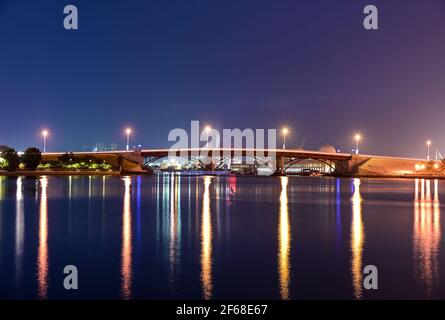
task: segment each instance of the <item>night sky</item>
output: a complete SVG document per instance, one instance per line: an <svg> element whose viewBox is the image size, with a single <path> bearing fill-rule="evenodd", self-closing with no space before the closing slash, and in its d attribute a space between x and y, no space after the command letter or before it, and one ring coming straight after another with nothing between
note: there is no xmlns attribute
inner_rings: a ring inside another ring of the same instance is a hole
<svg viewBox="0 0 445 320"><path fill-rule="evenodd" d="M33 145L41 147L40 129L47 127L52 132L48 142L48 150L73 150L92 149L97 142L125 144L124 128L129 125L135 129L134 143L149 147L169 147L168 132L174 128L189 128L191 120L199 120L216 128L276 128L286 124L292 129L286 144L289 148L303 145L307 149L316 149L325 144L332 144L344 150L354 148L353 134L360 131L364 138L361 149L365 153L425 157L427 138L445 154L444 120L445 116L445 0L393 0L389 1L361 0L279 0L169 1L130 0L123 1L75 0L0 0L0 142L21 149ZM79 31L68 31L63 28L63 7L68 4L78 5L79 13ZM379 31L366 31L363 27L363 7L374 3L379 9Z"/></svg>

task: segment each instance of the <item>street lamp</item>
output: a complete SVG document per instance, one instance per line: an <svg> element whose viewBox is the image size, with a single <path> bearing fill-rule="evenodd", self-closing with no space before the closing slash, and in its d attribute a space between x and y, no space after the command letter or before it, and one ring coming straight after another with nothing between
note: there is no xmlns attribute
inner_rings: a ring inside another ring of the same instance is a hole
<svg viewBox="0 0 445 320"><path fill-rule="evenodd" d="M126 148L127 152L129 150L129 146L130 136L132 132L132 129L131 128L127 128L125 131L127 138Z"/></svg>
<svg viewBox="0 0 445 320"><path fill-rule="evenodd" d="M359 154L359 142L361 139L362 138L360 134L356 134L354 138L355 138L356 142L356 154Z"/></svg>
<svg viewBox="0 0 445 320"><path fill-rule="evenodd" d="M43 137L43 151L45 154L46 150L46 143L47 137L49 134L49 133L47 129L43 129L41 133Z"/></svg>
<svg viewBox="0 0 445 320"><path fill-rule="evenodd" d="M206 136L206 147L208 147L209 139L209 132L211 129L211 127L210 126L206 126L205 128Z"/></svg>
<svg viewBox="0 0 445 320"><path fill-rule="evenodd" d="M428 148L427 158L428 162L430 159L430 147L432 142L430 141L432 140L429 140L425 143L427 143L427 150Z"/></svg>
<svg viewBox="0 0 445 320"><path fill-rule="evenodd" d="M286 127L285 126L282 130L283 138L283 150L285 149L286 139L287 133L288 135L289 129Z"/></svg>

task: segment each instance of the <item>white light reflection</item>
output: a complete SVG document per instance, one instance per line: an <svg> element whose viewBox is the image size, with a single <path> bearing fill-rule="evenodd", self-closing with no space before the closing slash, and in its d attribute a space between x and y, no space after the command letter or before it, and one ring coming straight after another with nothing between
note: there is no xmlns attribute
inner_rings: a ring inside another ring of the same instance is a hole
<svg viewBox="0 0 445 320"><path fill-rule="evenodd" d="M288 202L287 190L288 184L288 177L280 177L281 183L280 206L279 224L278 231L279 248L278 253L278 268L279 280L280 294L281 298L285 300L289 299L290 268L290 257L291 239L289 219Z"/></svg>
<svg viewBox="0 0 445 320"><path fill-rule="evenodd" d="M212 225L211 218L210 195L210 191L211 177L207 176L204 179L204 190L202 208L201 243L201 278L203 294L204 299L207 300L212 297L213 284L212 277Z"/></svg>
<svg viewBox="0 0 445 320"><path fill-rule="evenodd" d="M40 299L47 299L48 281L48 270L49 266L48 257L48 222L47 199L47 189L48 181L46 175L40 178L41 196L40 195L39 229L39 243L37 261L37 269L38 291L38 295Z"/></svg>
<svg viewBox="0 0 445 320"><path fill-rule="evenodd" d="M352 199L352 211L351 234L351 248L352 256L351 271L354 295L356 299L362 299L362 260L364 240L365 236L364 232L364 228L362 218L362 198L360 192L360 179L356 178L353 181L353 185L354 189Z"/></svg>
<svg viewBox="0 0 445 320"><path fill-rule="evenodd" d="M413 246L413 255L415 267L415 274L416 280L420 282L425 289L427 294L431 295L438 281L439 275L439 254L441 237L440 220L440 207L438 187L438 179L434 180L434 192L432 196L431 191L431 181L423 179L416 179L415 184ZM419 193L419 183L420 185L420 196Z"/></svg>
<svg viewBox="0 0 445 320"><path fill-rule="evenodd" d="M16 282L20 282L22 277L23 261L24 239L24 229L25 225L24 216L23 191L22 182L23 177L18 177L16 184L16 210L15 233L15 258L16 278Z"/></svg>
<svg viewBox="0 0 445 320"><path fill-rule="evenodd" d="M124 177L123 179L125 188L124 195L122 231L122 245L121 268L121 290L123 299L127 300L131 298L132 274L132 232L131 209L131 197L130 190L132 181L130 177Z"/></svg>

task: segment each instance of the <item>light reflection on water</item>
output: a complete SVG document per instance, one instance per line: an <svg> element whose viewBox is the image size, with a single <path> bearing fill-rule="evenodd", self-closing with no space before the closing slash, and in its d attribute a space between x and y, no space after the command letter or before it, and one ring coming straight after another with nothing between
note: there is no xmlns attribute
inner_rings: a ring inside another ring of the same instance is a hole
<svg viewBox="0 0 445 320"><path fill-rule="evenodd" d="M210 186L212 179L211 177L204 177L204 191L202 204L202 208L201 247L201 278L202 284L203 298L207 300L212 297L213 282L212 284L212 224L211 219L210 196Z"/></svg>
<svg viewBox="0 0 445 320"><path fill-rule="evenodd" d="M354 291L354 295L356 299L362 299L362 274L363 270L362 261L363 247L365 239L364 231L364 227L362 219L362 198L360 192L360 187L361 181L356 177L353 181L352 212L351 233L351 242L352 262L351 269L353 284Z"/></svg>
<svg viewBox="0 0 445 320"><path fill-rule="evenodd" d="M172 291L175 291L175 283L180 270L179 270L181 250L181 194L180 189L181 177L172 174L170 180L170 190L169 194L170 200L170 232L169 255L170 266L169 275L170 286Z"/></svg>
<svg viewBox="0 0 445 320"><path fill-rule="evenodd" d="M424 286L427 297L430 297L433 290L437 288L439 281L439 254L441 237L440 216L440 207L438 185L438 180L434 180L434 190L432 195L431 188L431 181L423 179L416 179L415 184L414 217L413 244L413 250L415 271L417 280Z"/></svg>
<svg viewBox="0 0 445 320"><path fill-rule="evenodd" d="M48 181L47 177L41 177L40 180L40 190L41 194L40 198L39 231L39 242L37 262L38 291L38 295L40 299L47 299L48 281L48 270L49 266L48 257L48 217L47 202L48 200L47 195Z"/></svg>
<svg viewBox="0 0 445 320"><path fill-rule="evenodd" d="M281 298L286 300L289 299L290 266L290 243L291 239L289 219L288 204L287 188L288 184L288 177L281 177L280 211L279 218L279 233L278 231L279 239L278 262L278 268L280 288L280 292Z"/></svg>
<svg viewBox="0 0 445 320"><path fill-rule="evenodd" d="M87 298L197 298L208 299L236 297L289 299L310 297L317 298L385 298L385 288L391 287L394 292L389 297L412 298L445 298L445 289L441 283L445 272L439 262L444 258L442 245L440 201L443 182L436 180L315 179L291 177L269 178L235 177L189 177L168 174L154 177L42 177L38 179L0 177L0 297L50 298L69 297L56 280L66 261L83 265L80 273L89 280L82 283L83 292L94 292ZM366 264L374 264L383 272L393 269L398 270L397 277L387 276L389 283L379 285L379 293L374 295L363 288L363 269ZM321 272L317 263L324 260L331 255L332 276L339 285L334 294L319 291L314 295L314 289L328 284L317 282L315 272ZM96 285L97 272L104 272L102 280ZM392 240L381 246L380 237ZM12 253L12 259L7 258L7 251ZM311 283L304 282L307 277L311 277ZM397 292L397 286L405 287Z"/></svg>
<svg viewBox="0 0 445 320"><path fill-rule="evenodd" d="M16 274L15 278L17 283L21 281L23 271L24 239L24 222L25 224L24 217L23 190L22 182L23 177L17 178L16 203L15 239L15 254ZM20 283L17 284L20 285Z"/></svg>
<svg viewBox="0 0 445 320"><path fill-rule="evenodd" d="M130 177L124 177L123 179L125 188L124 195L123 215L122 228L122 255L121 259L122 261L121 265L122 285L122 297L127 300L131 298L132 276L132 226L130 188L131 188L132 180Z"/></svg>

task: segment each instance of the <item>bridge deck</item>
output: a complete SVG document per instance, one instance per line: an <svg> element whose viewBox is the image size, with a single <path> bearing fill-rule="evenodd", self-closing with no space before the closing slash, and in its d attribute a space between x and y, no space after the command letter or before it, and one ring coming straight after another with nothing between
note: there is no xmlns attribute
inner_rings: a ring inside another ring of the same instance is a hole
<svg viewBox="0 0 445 320"><path fill-rule="evenodd" d="M189 148L187 149L144 149L140 150L140 155L144 157L165 157L170 155L179 156L197 156L201 154L212 156L263 156L268 157L268 156L300 158L309 158L335 161L342 160L349 160L352 158L352 154L342 153L329 153L297 149L258 149L236 148L212 148L208 149L202 148ZM115 150L117 151L78 152L73 152L73 154L86 156L89 155L121 155L139 153L138 151ZM54 156L62 155L66 152L48 152L43 155Z"/></svg>
<svg viewBox="0 0 445 320"><path fill-rule="evenodd" d="M327 160L351 160L351 154L335 153L328 153L313 151L290 149L245 149L225 148L203 149L195 148L193 149L159 149L141 150L141 154L144 156L154 156L161 157L171 155L179 156L180 155L196 156L200 154L207 154L211 156L266 156L264 157L273 156L281 157L280 156L296 158L313 158Z"/></svg>

